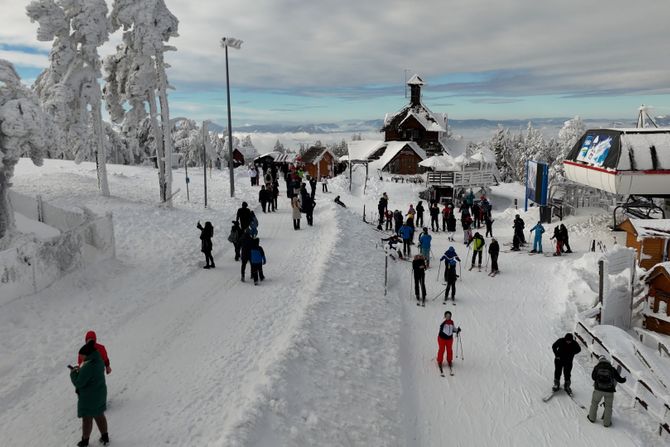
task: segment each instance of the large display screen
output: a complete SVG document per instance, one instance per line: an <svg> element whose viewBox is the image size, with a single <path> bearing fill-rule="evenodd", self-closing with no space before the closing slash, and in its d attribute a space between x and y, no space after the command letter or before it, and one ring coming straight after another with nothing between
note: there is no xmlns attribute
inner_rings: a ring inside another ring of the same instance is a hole
<svg viewBox="0 0 670 447"><path fill-rule="evenodd" d="M577 160L597 166L602 167L612 146L612 137L606 134L590 133L585 137L581 148L577 157Z"/></svg>

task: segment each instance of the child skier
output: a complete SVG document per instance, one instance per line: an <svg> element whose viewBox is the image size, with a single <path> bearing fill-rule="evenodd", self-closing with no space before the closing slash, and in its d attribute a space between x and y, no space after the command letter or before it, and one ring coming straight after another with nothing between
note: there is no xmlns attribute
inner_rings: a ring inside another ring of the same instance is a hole
<svg viewBox="0 0 670 447"><path fill-rule="evenodd" d="M210 221L206 222L204 228L201 225L199 221L197 223L197 227L201 232L200 238L201 242L201 250L204 254L206 259L206 265L202 268L206 269L215 268L215 264L213 258L211 254L213 246L212 243L213 231L213 227Z"/></svg>
<svg viewBox="0 0 670 447"><path fill-rule="evenodd" d="M253 240L253 247L250 253L251 275L254 281L254 285L258 285L259 281L263 281L265 279L262 266L266 263L266 259L263 248L260 246L258 237Z"/></svg>
<svg viewBox="0 0 670 447"><path fill-rule="evenodd" d="M430 262L430 254L431 248L432 236L428 234L428 230L427 227L423 227L423 232L419 236L418 241L419 239L419 248L422 255L425 260L426 264L426 268L429 268Z"/></svg>
<svg viewBox="0 0 670 447"><path fill-rule="evenodd" d="M449 293L451 290L451 295L452 301L455 301L456 286L455 286L458 276L456 272L456 263L461 261L454 248L451 245L441 258L440 261L445 261L444 280L446 284L445 294L443 304L446 304Z"/></svg>
<svg viewBox="0 0 670 447"><path fill-rule="evenodd" d="M545 230L540 221L537 223L532 229L531 227L530 233L535 232L533 247L530 253L543 253L542 246L542 236Z"/></svg>
<svg viewBox="0 0 670 447"><path fill-rule="evenodd" d="M420 254L417 254L412 262L413 275L414 277L415 294L417 302L417 306L419 306L421 301L421 305L425 307L426 292L425 281L425 271L427 267L424 257ZM419 294L419 289L421 289L421 300Z"/></svg>
<svg viewBox="0 0 670 447"><path fill-rule="evenodd" d="M452 316L451 312L447 311L444 314L444 320L440 326L437 340L438 342L437 362L440 372L443 373L443 358L446 349L447 359L447 363L451 374L453 374L452 367L453 353L452 349L453 343L453 335L461 333L461 328L456 326L451 318Z"/></svg>

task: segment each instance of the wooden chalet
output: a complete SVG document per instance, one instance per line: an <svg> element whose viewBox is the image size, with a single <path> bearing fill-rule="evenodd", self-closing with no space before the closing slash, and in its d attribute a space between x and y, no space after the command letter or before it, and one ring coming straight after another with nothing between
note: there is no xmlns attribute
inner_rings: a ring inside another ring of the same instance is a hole
<svg viewBox="0 0 670 447"><path fill-rule="evenodd" d="M448 122L447 115L433 112L421 102L421 88L425 83L418 75L414 75L407 83L411 92L410 103L398 112L394 114L387 114L381 131L385 133L385 142L400 141L410 141L415 143L430 156L446 152L446 141Z"/></svg>
<svg viewBox="0 0 670 447"><path fill-rule="evenodd" d="M647 306L643 313L644 318L643 327L650 330L670 336L670 263L665 262L657 264L646 274L645 279L649 288Z"/></svg>
<svg viewBox="0 0 670 447"><path fill-rule="evenodd" d="M323 176L333 177L335 174L335 162L336 158L331 151L323 147L311 147L303 153L300 158L304 171L314 178L319 179Z"/></svg>
<svg viewBox="0 0 670 447"><path fill-rule="evenodd" d="M619 225L620 229L626 232L626 246L636 249L638 262L640 266L646 269L650 269L657 264L667 261L670 250L670 219L628 219Z"/></svg>

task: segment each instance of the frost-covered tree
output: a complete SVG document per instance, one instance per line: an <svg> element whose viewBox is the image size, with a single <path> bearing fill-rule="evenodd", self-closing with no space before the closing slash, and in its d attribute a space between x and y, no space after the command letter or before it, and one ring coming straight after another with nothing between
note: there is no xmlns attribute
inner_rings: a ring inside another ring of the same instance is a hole
<svg viewBox="0 0 670 447"><path fill-rule="evenodd" d="M556 162L553 171L554 176L558 179L562 179L564 176L564 172L562 162L566 157L579 138L583 135L586 130L584 122L579 116L575 116L574 118L564 122L563 127L559 130L557 143L558 147L558 151L556 155Z"/></svg>
<svg viewBox="0 0 670 447"><path fill-rule="evenodd" d="M22 154L28 154L34 163L40 167L47 139L44 132L45 118L35 94L23 86L12 64L5 60L0 59L0 226L0 247L4 246L8 240L7 235L14 226L14 217L8 195L15 166Z"/></svg>
<svg viewBox="0 0 670 447"><path fill-rule="evenodd" d="M512 138L509 129L504 128L500 125L498 125L497 129L489 142L489 149L496 155L496 166L497 166L501 176L501 181L505 182L509 182L513 181L513 166L515 162L512 152Z"/></svg>
<svg viewBox="0 0 670 447"><path fill-rule="evenodd" d="M108 11L105 0L33 0L27 7L27 14L33 22L38 22L37 38L41 41L53 41L49 66L36 80L35 89L52 124L45 130L52 144L59 148L59 152L78 162L95 157L97 165L98 183L103 196L109 196L106 168L105 135L101 112L101 93L98 80L101 76L101 62L97 49L108 40L111 28L107 15Z"/></svg>
<svg viewBox="0 0 670 447"><path fill-rule="evenodd" d="M160 198L161 202L171 202L172 175L171 171L172 141L167 94L168 84L164 59L164 53L175 48L164 44L172 37L178 36L178 20L168 9L163 0L114 0L111 15L112 27L114 31L123 28L122 44L117 47L117 53L105 59L105 69L107 73L105 91L107 106L113 121L121 126L122 131L129 140L137 138L139 144L142 123L146 115L145 103L148 105L152 136L154 143L159 174L159 184Z"/></svg>
<svg viewBox="0 0 670 447"><path fill-rule="evenodd" d="M281 143L279 139L277 139L273 148L273 151L281 154L286 153L286 149L284 145Z"/></svg>

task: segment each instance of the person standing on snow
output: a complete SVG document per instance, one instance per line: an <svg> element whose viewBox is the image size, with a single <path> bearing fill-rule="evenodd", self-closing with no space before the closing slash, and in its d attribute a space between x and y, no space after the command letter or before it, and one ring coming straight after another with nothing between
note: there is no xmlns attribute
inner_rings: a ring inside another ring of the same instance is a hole
<svg viewBox="0 0 670 447"><path fill-rule="evenodd" d="M321 176L322 190L323 193L327 193L328 191L328 186L327 188L328 182L328 176Z"/></svg>
<svg viewBox="0 0 670 447"><path fill-rule="evenodd" d="M599 358L599 362L594 368L591 376L594 381L594 388L589 413L587 417L590 422L595 423L597 415L597 409L601 400L604 400L604 406L603 425L607 427L611 426L611 419L613 406L614 392L616 392L616 382L621 383L626 383L626 378L621 376L617 370L612 366L608 358L604 355Z"/></svg>
<svg viewBox="0 0 670 447"><path fill-rule="evenodd" d="M526 244L524 231L525 225L525 223L518 213L516 215L513 224L514 231L514 235L518 237L520 245L521 244Z"/></svg>
<svg viewBox="0 0 670 447"><path fill-rule="evenodd" d="M453 210L452 211L447 218L447 226L448 240L454 242L454 237L456 230L456 226L457 222Z"/></svg>
<svg viewBox="0 0 670 447"><path fill-rule="evenodd" d="M263 249L260 245L260 242L258 238L253 240L253 244L251 249L250 254L251 276L254 281L254 285L258 285L259 280L262 281L265 279L263 272L263 266L266 262L265 254Z"/></svg>
<svg viewBox="0 0 670 447"><path fill-rule="evenodd" d="M423 227L423 231L419 236L418 241L419 239L419 248L422 255L425 260L426 268L429 268L430 262L430 254L431 248L432 236L428 234L428 230L427 227Z"/></svg>
<svg viewBox="0 0 670 447"><path fill-rule="evenodd" d="M485 237L493 237L492 230L492 225L494 221L491 217L490 213L485 213L483 218L485 223L486 231Z"/></svg>
<svg viewBox="0 0 670 447"><path fill-rule="evenodd" d="M439 212L440 214L439 208L437 202L433 202L430 206L429 211L431 218L431 227L432 231L437 232L439 232Z"/></svg>
<svg viewBox="0 0 670 447"><path fill-rule="evenodd" d="M110 366L110 362L105 346L101 344L97 343L97 334L91 330L86 333L85 338L85 343L93 342L96 350L100 353L103 363L105 367L106 374L111 374L112 370ZM81 366L85 359L85 357L81 355L78 355L77 365Z"/></svg>
<svg viewBox="0 0 670 447"><path fill-rule="evenodd" d="M204 254L206 259L206 265L202 268L206 269L215 268L215 264L211 253L213 248L212 240L213 234L213 227L210 221L206 222L204 228L201 225L199 221L197 223L197 227L201 232L200 238L201 240L201 250Z"/></svg>
<svg viewBox="0 0 670 447"><path fill-rule="evenodd" d="M291 200L292 212L293 224L294 230L299 230L300 228L301 213L300 204L300 200L297 195L294 195ZM340 197L338 195L335 200L337 201Z"/></svg>
<svg viewBox="0 0 670 447"><path fill-rule="evenodd" d="M394 215L393 212L387 209L385 212L386 225L385 228L386 231L389 231L393 229L393 219Z"/></svg>
<svg viewBox="0 0 670 447"><path fill-rule="evenodd" d="M572 251L569 244L569 238L568 231L564 224L560 224L560 236L563 243L563 247L566 249L564 253L572 253Z"/></svg>
<svg viewBox="0 0 670 447"><path fill-rule="evenodd" d="M471 227L472 223L472 219L469 214L465 214L461 219L461 222L464 234L464 244L468 245L472 237L472 232Z"/></svg>
<svg viewBox="0 0 670 447"><path fill-rule="evenodd" d="M262 185L260 190L259 193L259 201L261 205L263 213L266 213L266 209L271 198L270 199L269 191L267 190L265 185Z"/></svg>
<svg viewBox="0 0 670 447"><path fill-rule="evenodd" d="M237 221L232 221L232 226L228 237L228 241L232 243L234 246L235 261L239 261L240 257L240 240L242 236L242 231Z"/></svg>
<svg viewBox="0 0 670 447"><path fill-rule="evenodd" d="M314 200L317 183L317 179L314 177L310 176L309 180L310 188L310 196L312 200Z"/></svg>
<svg viewBox="0 0 670 447"><path fill-rule="evenodd" d="M445 350L447 355L447 362L450 372L452 368L453 352L452 348L453 344L453 335L461 332L461 327L456 327L452 319L451 320L452 315L450 311L446 311L444 314L444 320L440 325L437 341L438 341L438 350L436 360L441 373L443 372L443 361Z"/></svg>
<svg viewBox="0 0 670 447"><path fill-rule="evenodd" d="M425 210L421 200L419 201L416 207L416 218L415 223L417 227L421 227L423 226L424 218L424 212ZM410 204L410 208L411 210L411 206Z"/></svg>
<svg viewBox="0 0 670 447"><path fill-rule="evenodd" d="M530 253L543 253L542 246L542 236L545 230L540 221L537 223L532 229L531 227L530 233L535 232L534 240L533 244L533 248Z"/></svg>
<svg viewBox="0 0 670 447"><path fill-rule="evenodd" d="M481 226L481 217L480 208L478 203L473 203L471 207L471 213L473 217L473 224L474 228L479 229Z"/></svg>
<svg viewBox="0 0 670 447"><path fill-rule="evenodd" d="M451 206L451 204L449 204L444 206L441 213L442 213L442 231L445 232L447 231L447 222L448 218L452 211Z"/></svg>
<svg viewBox="0 0 670 447"><path fill-rule="evenodd" d="M403 240L403 254L408 260L411 255L411 239L413 231L412 227L407 223L400 228L399 233Z"/></svg>
<svg viewBox="0 0 670 447"><path fill-rule="evenodd" d="M95 340L90 340L78 351L83 360L81 367L71 367L70 378L78 397L77 410L77 416L82 419L82 438L77 447L85 447L89 445L89 440L93 427L94 420L101 434L100 443L107 445L109 441L107 422L105 415L107 396L107 390L105 380L105 367L100 352L95 349Z"/></svg>
<svg viewBox="0 0 670 447"><path fill-rule="evenodd" d="M417 307L422 300L422 305L425 306L426 293L425 278L425 271L427 267L425 259L421 254L417 254L412 261L412 265L414 281L415 294L417 302ZM419 291L421 288L421 301L420 298Z"/></svg>
<svg viewBox="0 0 670 447"><path fill-rule="evenodd" d="M403 218L402 214L397 208L394 212L395 233L400 236L400 228L402 227L403 223Z"/></svg>
<svg viewBox="0 0 670 447"><path fill-rule="evenodd" d="M498 264L498 258L500 249L498 241L494 237L489 245L488 251L491 261L491 274L495 274L499 273Z"/></svg>
<svg viewBox="0 0 670 447"><path fill-rule="evenodd" d="M441 258L440 261L445 261L444 280L446 284L445 294L443 304L447 304L446 303L450 290L452 301L455 301L456 286L455 286L458 275L456 272L456 268L457 262L461 262L461 261L452 245L451 245Z"/></svg>
<svg viewBox="0 0 670 447"><path fill-rule="evenodd" d="M472 244L473 255L472 256L472 262L470 270L474 269L475 263L478 257L478 267L481 271L482 258L482 254L486 243L484 239L480 233L476 232L472 240L468 245Z"/></svg>
<svg viewBox="0 0 670 447"><path fill-rule="evenodd" d="M549 239L551 240L555 240L555 249L554 256L560 256L562 252L562 243L561 234L559 226L554 227L554 231L553 236Z"/></svg>
<svg viewBox="0 0 670 447"><path fill-rule="evenodd" d="M378 205L378 224L377 228L381 230L385 215L385 211L387 208L386 200L383 196L379 198Z"/></svg>
<svg viewBox="0 0 670 447"><path fill-rule="evenodd" d="M569 394L573 394L570 387L571 381L571 373L574 356L581 351L579 344L574 339L572 333L567 333L563 338L559 338L552 346L552 350L555 356L554 386L552 387L552 391L557 392L560 388L560 381L561 373L563 374L564 382L564 390Z"/></svg>

